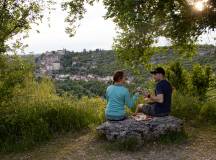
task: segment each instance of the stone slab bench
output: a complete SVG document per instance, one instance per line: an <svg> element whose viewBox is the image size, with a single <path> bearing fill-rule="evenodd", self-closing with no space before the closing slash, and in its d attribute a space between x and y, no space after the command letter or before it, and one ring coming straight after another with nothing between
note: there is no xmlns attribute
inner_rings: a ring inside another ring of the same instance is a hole
<svg viewBox="0 0 216 160"><path fill-rule="evenodd" d="M183 121L175 117L171 116L168 116L164 117L155 117L151 119L147 120L140 120L139 118L135 117L131 117L122 121L107 121L102 124L96 128L98 132L106 136L106 138L110 141L112 141L118 139L126 139L130 137L134 137L143 140L148 140L158 138L158 137L167 133L174 132L181 132L183 128Z"/></svg>

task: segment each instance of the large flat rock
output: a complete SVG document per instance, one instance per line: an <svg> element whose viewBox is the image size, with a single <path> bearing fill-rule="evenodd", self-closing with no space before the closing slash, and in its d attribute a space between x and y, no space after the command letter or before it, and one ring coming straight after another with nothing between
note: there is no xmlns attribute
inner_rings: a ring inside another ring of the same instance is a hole
<svg viewBox="0 0 216 160"><path fill-rule="evenodd" d="M183 121L175 117L171 116L167 116L165 117L155 117L149 120L141 120L138 118L129 118L125 120L121 121L107 121L97 127L97 131L102 134L106 136L108 140L112 141L118 139L126 139L130 137L134 137L143 140L148 140L157 138L162 135L172 132L181 132L183 128Z"/></svg>

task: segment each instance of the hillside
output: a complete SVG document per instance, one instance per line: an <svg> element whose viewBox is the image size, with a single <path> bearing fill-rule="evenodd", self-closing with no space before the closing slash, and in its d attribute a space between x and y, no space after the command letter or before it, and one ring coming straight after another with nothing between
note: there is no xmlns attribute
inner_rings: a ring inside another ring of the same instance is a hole
<svg viewBox="0 0 216 160"><path fill-rule="evenodd" d="M112 76L115 70L122 69L128 69L129 82L135 82L139 86L140 81L143 82L149 75L147 70L143 69L141 77L133 76L129 68L127 68L118 62L116 57L113 51L101 50L89 51L77 52L69 51L65 50L62 50L47 52L36 57L36 75L39 77L45 75L47 75L55 80L57 88L58 93L62 94L66 91L81 97L82 95L93 96L97 95L102 96L104 91L106 87L112 80ZM169 50L168 53L158 53L154 55L151 59L151 64L167 64L176 60L180 61L185 67L190 69L194 63L199 63L203 65L210 65L215 73L216 71L216 47L212 46L205 45L203 46L199 46L199 50L198 54L192 57L182 58L181 56L174 54L172 50Z"/></svg>
<svg viewBox="0 0 216 160"><path fill-rule="evenodd" d="M98 50L92 51L75 52L71 51L63 50L48 52L42 54L36 57L36 64L38 73L43 74L45 73L49 75L82 75L80 76L94 75L101 76L99 77L111 76L115 70L119 69L124 68L123 65L119 64L115 55L113 51L102 50L96 49ZM151 64L165 64L171 61L177 60L182 61L183 64L188 67L191 67L191 64L195 63L199 63L205 65L207 64L212 66L215 72L216 68L216 47L212 46L199 46L199 50L198 54L191 58L183 58L178 55L174 54L172 50L169 50L168 53L159 53L154 55L151 59Z"/></svg>
<svg viewBox="0 0 216 160"><path fill-rule="evenodd" d="M36 58L37 73L41 74L45 74L54 76L57 78L61 75L77 75L84 76L91 75L95 75L99 77L103 77L111 75L117 68L118 70L118 65L116 62L115 54L111 51L100 50L80 52L74 52L63 50L61 54L59 51L57 51L47 52L43 54Z"/></svg>

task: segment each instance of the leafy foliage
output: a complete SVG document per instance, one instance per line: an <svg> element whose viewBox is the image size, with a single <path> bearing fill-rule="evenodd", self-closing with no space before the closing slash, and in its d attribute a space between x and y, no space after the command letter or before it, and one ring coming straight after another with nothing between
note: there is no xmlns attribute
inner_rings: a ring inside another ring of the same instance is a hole
<svg viewBox="0 0 216 160"><path fill-rule="evenodd" d="M0 54L5 52L9 48L6 44L7 41L12 38L16 35L21 33L26 32L30 29L31 29L31 24L37 24L38 20L42 20L43 15L41 11L45 8L50 8L48 7L52 4L52 0L42 0L44 1L38 0L27 0L29 1L23 0L1 0L0 3L0 22L1 20L0 27ZM14 47L17 48L21 47L22 45L20 41L17 41Z"/></svg>
<svg viewBox="0 0 216 160"><path fill-rule="evenodd" d="M205 101L207 100L207 94L208 90L211 86L212 80L213 82L216 80L214 80L211 67L207 66L203 66L199 64L194 64L192 70L192 71L183 68L181 64L178 62L171 64L167 72L167 77L171 83L175 88L175 89L181 93L189 95L192 95L199 98L200 100Z"/></svg>
<svg viewBox="0 0 216 160"><path fill-rule="evenodd" d="M216 124L216 118L215 120L216 114L216 110L215 103L213 102L207 102L209 103L205 103L202 107L200 111L199 119L204 122L210 123L212 124Z"/></svg>
<svg viewBox="0 0 216 160"><path fill-rule="evenodd" d="M196 97L197 94L200 98L201 100L206 99L206 94L208 90L209 86L210 88L210 84L212 73L211 68L207 66L208 67L201 67L203 66L196 64L198 65L194 65L192 73L192 78L193 92Z"/></svg>
<svg viewBox="0 0 216 160"><path fill-rule="evenodd" d="M194 54L196 50L195 43L199 36L208 29L214 29L216 26L214 19L216 19L216 2L213 0L209 0L206 5L204 10L200 11L196 11L190 1L184 0L150 0L146 1L140 0L102 0L103 3L107 10L106 17L112 19L120 27L120 33L116 40L114 47L118 56L127 63L134 66L136 64L146 64L151 56L155 53L155 48L151 46L156 42L156 40L160 35L171 40L173 47L178 53ZM69 15L67 21L71 24L67 31L74 35L75 25L78 20L82 19L85 12L84 3L92 4L99 0L78 0L64 3L64 9L68 11Z"/></svg>
<svg viewBox="0 0 216 160"><path fill-rule="evenodd" d="M178 92L175 92L173 96L172 109L172 115L173 115L180 118L185 120L185 121L190 123L191 122L195 124L216 124L215 118L216 114L215 116L216 107L214 102L208 101L204 102L200 101L198 97L196 97L189 95L184 95Z"/></svg>
<svg viewBox="0 0 216 160"><path fill-rule="evenodd" d="M1 126L0 135L0 151L24 150L36 145L40 143L48 140L56 134L65 132L72 131L76 132L81 129L86 128L93 124L97 124L103 122L103 109L104 103L101 99L93 98L95 99L82 98L81 100L73 99L65 97L64 98L56 97L51 97L50 96L48 100L47 97L43 97L44 100L38 99L34 97L27 100L32 101L31 104L23 101L27 99L24 99L20 96L19 101L15 101L4 107L1 106L0 111L0 128Z"/></svg>
<svg viewBox="0 0 216 160"><path fill-rule="evenodd" d="M11 57L4 55L0 55L0 62L1 60L0 67L0 98L1 102L3 102L9 98L12 98L13 96L13 89L17 86L23 86L24 84L24 80L29 78L32 74L31 73L33 72L33 68L30 64L29 62L23 61L20 57L16 56L11 56Z"/></svg>
<svg viewBox="0 0 216 160"><path fill-rule="evenodd" d="M21 150L26 149L37 144L50 139L54 134L70 131L76 131L87 127L90 125L103 121L104 117L104 108L105 104L103 100L98 98L91 99L84 97L78 100L77 98L70 96L63 96L61 97L56 94L56 90L52 81L46 78L41 79L40 81L36 81L33 75L31 64L16 56L2 56L1 57L4 63L1 67L0 90L0 138L0 150L2 151Z"/></svg>
<svg viewBox="0 0 216 160"><path fill-rule="evenodd" d="M171 63L170 67L167 72L167 77L172 85L174 86L176 90L180 91L182 93L188 92L188 86L187 81L188 81L187 79L189 75L188 76L186 71L185 71L180 63L181 62L177 62L172 64Z"/></svg>
<svg viewBox="0 0 216 160"><path fill-rule="evenodd" d="M87 81L89 82L81 81L73 81L67 80L69 81L58 81L56 82L57 92L58 93L62 95L65 93L65 92L77 97L80 98L84 96L92 97L101 96L99 97L104 97L106 88L108 84L102 83L104 82L94 81Z"/></svg>
<svg viewBox="0 0 216 160"><path fill-rule="evenodd" d="M190 95L185 95L181 93L177 92L174 92L173 96L172 107L172 114L177 117L178 117L187 121L196 120L194 121L198 120L199 116L200 109L202 105L198 98Z"/></svg>

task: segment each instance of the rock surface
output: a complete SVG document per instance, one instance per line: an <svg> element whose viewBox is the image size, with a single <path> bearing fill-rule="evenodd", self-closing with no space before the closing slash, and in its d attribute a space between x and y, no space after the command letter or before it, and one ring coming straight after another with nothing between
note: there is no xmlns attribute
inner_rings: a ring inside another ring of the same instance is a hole
<svg viewBox="0 0 216 160"><path fill-rule="evenodd" d="M135 118L129 118L125 120L121 121L107 121L97 127L97 131L102 134L104 134L109 141L112 141L118 139L126 139L132 137L134 137L141 140L147 140L154 139L160 136L170 132L178 132L182 131L183 127L183 121L179 119L172 116L168 116L164 117L155 117L149 120L139 120Z"/></svg>

